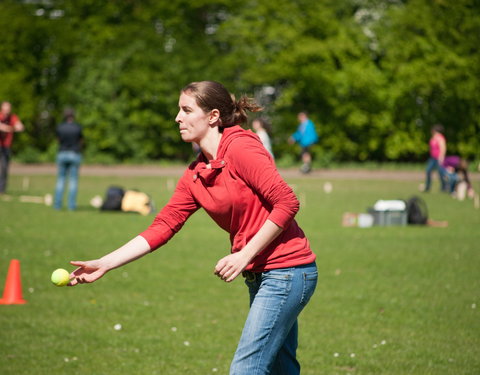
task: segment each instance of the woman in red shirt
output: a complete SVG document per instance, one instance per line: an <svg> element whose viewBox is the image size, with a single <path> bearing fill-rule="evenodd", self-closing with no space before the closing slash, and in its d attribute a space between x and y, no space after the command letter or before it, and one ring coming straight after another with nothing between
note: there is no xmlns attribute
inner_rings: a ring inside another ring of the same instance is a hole
<svg viewBox="0 0 480 375"><path fill-rule="evenodd" d="M24 126L16 114L11 112L11 103L5 101L1 103L0 110L0 194L5 193L6 189L11 152L11 148L15 131L16 132L20 132L24 131Z"/></svg>
<svg viewBox="0 0 480 375"><path fill-rule="evenodd" d="M100 259L84 262L70 262L78 267L71 275L70 285L93 282L109 271L145 255L163 245L178 232L189 217L200 208L204 209L218 225L229 233L232 246L230 254L219 260L214 269L214 274L229 283L242 273L250 291L250 311L229 374L300 374L300 366L296 358L297 338L298 334L297 317L314 292L317 280L315 257L303 232L294 219L300 204L291 189L278 173L271 157L255 134L238 126L247 120L246 110L255 111L261 110L253 101L244 96L237 102L220 83L208 81L190 83L182 91L179 100L179 111L175 121L179 124L180 137L186 142L196 142L202 150L196 161L189 166L180 180L170 201L158 214L149 228L123 246Z"/></svg>
<svg viewBox="0 0 480 375"><path fill-rule="evenodd" d="M431 175L433 170L437 169L439 176L442 191L447 191L446 182L447 178L447 174L445 170L442 165L446 154L446 142L445 138L443 134L444 130L442 125L438 124L432 127L431 132L431 137L429 141L429 150L430 156L427 163L426 172L426 176L424 192L430 191L431 183Z"/></svg>

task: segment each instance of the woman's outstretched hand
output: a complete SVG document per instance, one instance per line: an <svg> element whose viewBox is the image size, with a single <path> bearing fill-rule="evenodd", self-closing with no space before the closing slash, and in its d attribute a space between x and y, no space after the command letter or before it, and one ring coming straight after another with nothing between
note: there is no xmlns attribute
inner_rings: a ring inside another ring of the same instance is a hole
<svg viewBox="0 0 480 375"><path fill-rule="evenodd" d="M70 261L71 264L78 267L70 275L70 279L69 286L73 286L82 283L91 283L99 279L106 273L111 270L119 267L143 256L147 254L152 250L149 244L140 234L116 250L106 255L99 259L87 261Z"/></svg>
<svg viewBox="0 0 480 375"><path fill-rule="evenodd" d="M93 260L91 261L71 261L70 264L79 267L70 274L70 281L68 286L74 286L78 284L87 283L91 283L97 280L103 276L108 270L106 267L102 266L100 260Z"/></svg>

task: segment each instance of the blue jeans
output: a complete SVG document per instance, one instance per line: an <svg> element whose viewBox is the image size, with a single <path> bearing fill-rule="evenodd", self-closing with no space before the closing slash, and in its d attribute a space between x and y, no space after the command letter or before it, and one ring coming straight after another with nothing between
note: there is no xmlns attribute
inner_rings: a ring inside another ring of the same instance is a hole
<svg viewBox="0 0 480 375"><path fill-rule="evenodd" d="M448 192L450 193L454 193L457 183L459 180L458 174L455 172L453 172L445 171L446 180L448 181Z"/></svg>
<svg viewBox="0 0 480 375"><path fill-rule="evenodd" d="M59 210L62 206L65 184L67 176L69 177L69 188L67 205L69 210L76 210L76 200L78 188L78 173L81 162L81 154L73 151L60 151L57 155L57 162L58 170L54 202L54 208Z"/></svg>
<svg viewBox="0 0 480 375"><path fill-rule="evenodd" d="M250 298L250 310L235 354L230 369L230 375L258 375L262 374L281 375L295 375L300 374L300 365L296 358L296 351L298 343L298 326L297 317L313 295L317 282L318 275L315 262L310 264L289 268L277 269L255 274L247 273L245 282L249 288Z"/></svg>
<svg viewBox="0 0 480 375"><path fill-rule="evenodd" d="M8 171L10 159L10 155L11 153L10 148L0 146L0 193L4 193L6 190L8 175Z"/></svg>
<svg viewBox="0 0 480 375"><path fill-rule="evenodd" d="M442 191L446 191L447 190L446 185L446 170L439 164L438 160L432 157L431 156L428 160L426 170L426 174L425 191L429 191L431 186L431 174L435 168L438 172L441 185L441 189Z"/></svg>

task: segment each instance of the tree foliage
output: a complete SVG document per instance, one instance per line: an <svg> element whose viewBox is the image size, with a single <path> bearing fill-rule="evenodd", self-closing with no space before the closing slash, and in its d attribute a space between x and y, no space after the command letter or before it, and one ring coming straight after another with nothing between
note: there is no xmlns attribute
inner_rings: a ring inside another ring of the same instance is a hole
<svg viewBox="0 0 480 375"><path fill-rule="evenodd" d="M4 0L0 5L0 27L5 30L0 47L0 98L10 100L27 127L27 131L15 140L17 154L33 150L52 156L55 149L54 129L65 106L73 106L85 130L87 160L115 161L189 157L189 145L182 144L174 121L179 91L187 82L208 79L219 80L234 92L254 95L265 107L265 114L273 123L275 147L278 154L290 152L285 140L296 127L296 112L307 109L318 128L321 140L315 151L320 155L329 155L338 160L421 160L425 157L430 127L437 122L445 125L449 152L469 158L479 158L480 142L480 56L478 49L480 30L480 2L476 0L328 0L264 1L260 0L132 1L57 0L35 1Z"/></svg>

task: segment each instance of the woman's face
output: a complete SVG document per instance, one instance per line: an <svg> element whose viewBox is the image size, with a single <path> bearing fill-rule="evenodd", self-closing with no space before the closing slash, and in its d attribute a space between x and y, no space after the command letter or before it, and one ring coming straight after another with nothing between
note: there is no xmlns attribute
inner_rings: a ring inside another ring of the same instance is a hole
<svg viewBox="0 0 480 375"><path fill-rule="evenodd" d="M179 99L179 111L175 120L179 125L180 134L183 141L188 142L194 142L199 143L206 135L211 127L211 113L206 113L198 106L194 97L182 92Z"/></svg>
<svg viewBox="0 0 480 375"><path fill-rule="evenodd" d="M9 115L11 112L11 104L8 102L3 102L1 105L1 112L6 115Z"/></svg>

